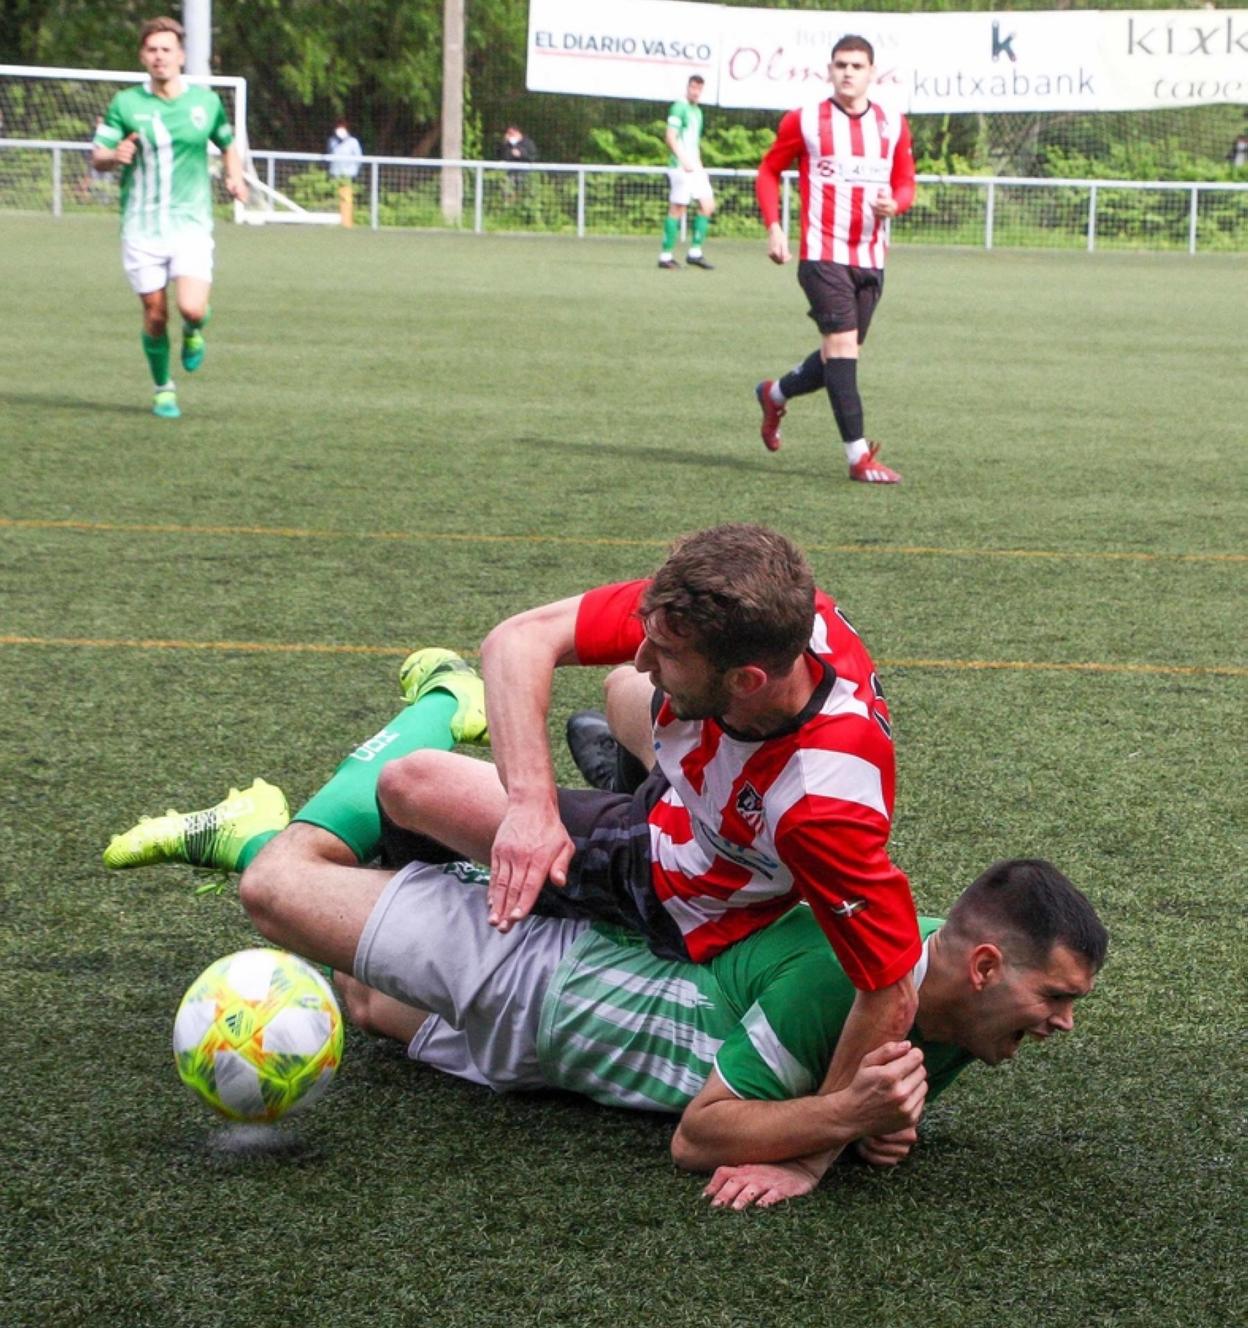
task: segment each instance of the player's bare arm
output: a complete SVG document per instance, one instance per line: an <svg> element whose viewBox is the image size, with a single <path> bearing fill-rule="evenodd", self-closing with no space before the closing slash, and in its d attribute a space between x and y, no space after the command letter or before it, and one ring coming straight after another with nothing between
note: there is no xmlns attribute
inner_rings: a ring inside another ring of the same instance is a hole
<svg viewBox="0 0 1248 1328"><path fill-rule="evenodd" d="M547 878L557 885L564 885L573 847L558 815L555 780L546 727L555 667L575 663L575 626L580 599L579 595L516 615L493 629L482 644L481 658L492 746L499 776L507 793L507 809L495 837L490 866L489 910L491 922L503 931L528 914Z"/></svg>
<svg viewBox="0 0 1248 1328"><path fill-rule="evenodd" d="M245 203L250 193L244 176L242 160L237 148L234 144L230 144L222 152L225 188L230 195L239 202Z"/></svg>
<svg viewBox="0 0 1248 1328"><path fill-rule="evenodd" d="M798 1161L817 1180L846 1145L863 1136L881 1136L916 1126L928 1091L922 1051L903 1040L878 1047L861 1062L848 1085L836 1092L781 1101L759 1101L737 1098L716 1072L686 1109L672 1141L672 1155L677 1164L692 1171L752 1163Z"/></svg>

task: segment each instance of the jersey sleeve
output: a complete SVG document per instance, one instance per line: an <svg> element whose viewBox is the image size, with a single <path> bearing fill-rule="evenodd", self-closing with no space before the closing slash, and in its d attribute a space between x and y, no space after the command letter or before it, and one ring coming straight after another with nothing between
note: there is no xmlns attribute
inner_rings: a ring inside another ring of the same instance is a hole
<svg viewBox="0 0 1248 1328"><path fill-rule="evenodd" d="M778 828L777 847L793 874L797 890L808 903L854 988L874 991L896 983L917 964L922 950L916 911L906 874L892 863L887 852L888 820L874 810L835 798L809 796L791 810Z"/></svg>
<svg viewBox="0 0 1248 1328"><path fill-rule="evenodd" d="M683 129L685 124L685 119L683 109L679 103L673 103L669 109L666 121L668 127L677 129L678 131Z"/></svg>
<svg viewBox="0 0 1248 1328"><path fill-rule="evenodd" d="M916 175L913 157L911 136L907 119L903 116L901 120L901 130L895 151L890 179L890 190L897 204L897 216L911 208L916 194Z"/></svg>
<svg viewBox="0 0 1248 1328"><path fill-rule="evenodd" d="M638 612L640 600L650 581L642 580L609 584L587 592L582 596L576 619L574 643L578 662L585 665L610 665L631 662L644 638L644 628Z"/></svg>
<svg viewBox="0 0 1248 1328"><path fill-rule="evenodd" d="M111 151L116 148L128 132L125 123L121 103L122 93L117 93L111 99L102 121L97 127L92 140L94 144Z"/></svg>
<svg viewBox="0 0 1248 1328"><path fill-rule="evenodd" d="M219 148L224 149L230 146L234 141L235 136L233 126L228 117L219 96L215 96L216 107L212 126L209 135L212 142Z"/></svg>
<svg viewBox="0 0 1248 1328"><path fill-rule="evenodd" d="M799 111L791 111L782 116L775 141L762 160L756 179L756 197L764 225L768 227L780 221L780 194L781 176L803 152Z"/></svg>

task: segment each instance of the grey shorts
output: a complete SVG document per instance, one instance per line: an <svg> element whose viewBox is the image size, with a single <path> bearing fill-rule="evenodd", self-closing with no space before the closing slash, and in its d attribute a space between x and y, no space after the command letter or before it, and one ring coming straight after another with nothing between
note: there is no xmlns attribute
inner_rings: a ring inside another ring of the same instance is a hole
<svg viewBox="0 0 1248 1328"><path fill-rule="evenodd" d="M366 986L431 1013L409 1044L410 1059L501 1092L546 1087L538 1062L537 1033L545 993L557 966L589 924L578 920L534 916L503 935L489 925L482 873L464 864L431 865L414 861L395 875L369 916L356 950L353 973Z"/></svg>

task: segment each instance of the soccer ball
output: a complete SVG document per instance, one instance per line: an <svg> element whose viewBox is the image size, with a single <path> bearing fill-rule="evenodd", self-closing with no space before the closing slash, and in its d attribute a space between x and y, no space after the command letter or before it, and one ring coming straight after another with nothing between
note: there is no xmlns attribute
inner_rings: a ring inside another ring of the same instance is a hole
<svg viewBox="0 0 1248 1328"><path fill-rule="evenodd" d="M343 1021L331 987L315 969L291 953L258 947L232 954L213 963L190 985L179 1007L173 1031L173 1048L179 1077L213 1109L233 1121L270 1122L313 1103L324 1093L342 1058Z"/></svg>

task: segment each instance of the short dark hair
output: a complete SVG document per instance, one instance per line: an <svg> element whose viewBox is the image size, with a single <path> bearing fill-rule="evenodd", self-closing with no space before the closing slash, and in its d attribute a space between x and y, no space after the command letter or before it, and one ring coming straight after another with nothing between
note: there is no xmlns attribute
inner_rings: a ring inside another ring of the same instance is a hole
<svg viewBox="0 0 1248 1328"><path fill-rule="evenodd" d="M1083 958L1095 974L1103 966L1108 948L1108 933L1088 899L1055 867L1044 859L1014 859L995 862L968 887L950 909L945 926L953 937L971 945L990 939L1001 946L1007 958L1031 968L1044 967L1056 945L1062 945Z"/></svg>
<svg viewBox="0 0 1248 1328"><path fill-rule="evenodd" d="M166 16L161 16L144 21L139 30L139 48L144 45L148 37L157 33L166 32L172 33L177 38L180 45L184 44L185 32L183 26L176 19Z"/></svg>
<svg viewBox="0 0 1248 1328"><path fill-rule="evenodd" d="M872 44L866 39L858 35L849 34L840 38L833 47L831 53L831 59L841 50L856 50L864 52L867 56L869 64L874 65L874 50Z"/></svg>
<svg viewBox="0 0 1248 1328"><path fill-rule="evenodd" d="M805 556L788 538L763 526L729 522L679 539L644 595L639 609L643 618L658 616L673 633L687 639L720 670L753 663L777 672L791 667L809 643L814 625L814 580Z"/></svg>
<svg viewBox="0 0 1248 1328"><path fill-rule="evenodd" d="M705 79L703 76L696 74L689 76L688 83L692 83L705 84Z"/></svg>

